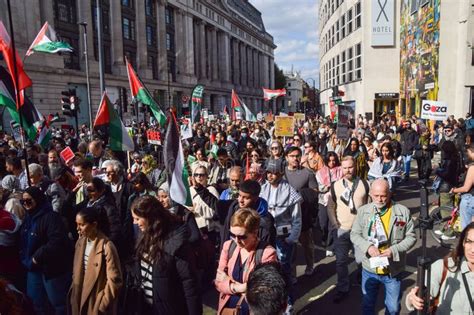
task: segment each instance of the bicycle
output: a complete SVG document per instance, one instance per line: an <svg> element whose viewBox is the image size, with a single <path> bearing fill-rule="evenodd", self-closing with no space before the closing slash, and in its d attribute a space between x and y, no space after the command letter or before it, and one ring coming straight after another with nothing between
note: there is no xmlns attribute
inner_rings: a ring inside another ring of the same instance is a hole
<svg viewBox="0 0 474 315"><path fill-rule="evenodd" d="M433 209L430 213L430 218L433 223L433 229L429 230L434 240L444 247L452 249L455 245L460 234L462 230L461 223L461 219L458 206L459 202L459 198L455 197L455 207L447 206L439 206Z"/></svg>

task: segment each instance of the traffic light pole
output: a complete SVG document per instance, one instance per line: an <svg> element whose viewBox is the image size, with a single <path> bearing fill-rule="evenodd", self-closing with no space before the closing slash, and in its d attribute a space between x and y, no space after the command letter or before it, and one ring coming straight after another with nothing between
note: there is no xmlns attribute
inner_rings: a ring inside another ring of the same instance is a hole
<svg viewBox="0 0 474 315"><path fill-rule="evenodd" d="M80 25L83 26L84 32L83 38L84 40L84 52L86 72L86 78L88 102L89 120L89 125L91 129L91 137L92 135L92 128L93 124L92 115L92 108L91 93L90 80L89 71L88 54L87 33L87 23L85 22L81 22ZM77 114L76 117L76 132L79 133L78 127Z"/></svg>
<svg viewBox="0 0 474 315"><path fill-rule="evenodd" d="M100 89L101 95L105 90L104 65L104 60L103 56L104 56L103 50L102 39L102 15L101 17L102 12L101 5L102 1L100 0L96 0L97 19L96 23L97 27L98 43L99 69ZM90 127L93 128L92 124Z"/></svg>

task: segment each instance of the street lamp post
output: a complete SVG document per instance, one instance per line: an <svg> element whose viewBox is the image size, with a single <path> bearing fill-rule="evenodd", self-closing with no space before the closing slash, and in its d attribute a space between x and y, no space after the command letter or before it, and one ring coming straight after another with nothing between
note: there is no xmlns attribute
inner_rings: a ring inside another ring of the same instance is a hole
<svg viewBox="0 0 474 315"><path fill-rule="evenodd" d="M313 81L313 110L316 110L316 112L320 112L316 109L316 96L315 83L315 79L311 78L307 78L306 81L311 80Z"/></svg>
<svg viewBox="0 0 474 315"><path fill-rule="evenodd" d="M84 52L86 76L87 91L88 99L89 120L89 124L91 129L91 139L92 137L93 124L92 115L92 111L91 90L90 81L89 70L88 55L87 34L87 23L85 22L81 22L80 25L83 26L84 31L83 35L84 45Z"/></svg>

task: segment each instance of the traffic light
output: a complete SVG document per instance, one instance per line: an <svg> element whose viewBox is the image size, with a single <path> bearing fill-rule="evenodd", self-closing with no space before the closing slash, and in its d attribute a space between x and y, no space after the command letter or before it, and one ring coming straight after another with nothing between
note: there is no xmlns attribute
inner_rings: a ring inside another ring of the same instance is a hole
<svg viewBox="0 0 474 315"><path fill-rule="evenodd" d="M345 95L344 91L339 90L338 86L334 86L333 88L332 86L332 97L336 97L343 96Z"/></svg>
<svg viewBox="0 0 474 315"><path fill-rule="evenodd" d="M76 95L76 90L74 89L70 89L61 92L62 96L61 100L63 116L64 115L73 117L77 115L78 107L78 99Z"/></svg>

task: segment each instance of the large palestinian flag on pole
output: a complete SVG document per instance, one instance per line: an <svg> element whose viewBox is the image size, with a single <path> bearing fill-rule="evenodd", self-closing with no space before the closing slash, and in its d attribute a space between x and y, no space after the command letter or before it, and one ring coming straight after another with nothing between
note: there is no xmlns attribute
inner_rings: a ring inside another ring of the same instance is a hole
<svg viewBox="0 0 474 315"><path fill-rule="evenodd" d="M16 82L16 79L12 80L18 91L24 90L26 88L32 85L32 82L24 70L22 61L17 53L13 51L13 46L12 48L10 37L2 21L0 21L0 53L2 53L11 76L13 79L15 76L15 69L16 67L18 78L18 82ZM13 93L13 97L14 101L17 93ZM16 65L14 59L14 54L16 54Z"/></svg>
<svg viewBox="0 0 474 315"><path fill-rule="evenodd" d="M186 167L181 139L179 133L176 119L173 113L172 113L168 124L164 142L164 149L163 153L167 170L170 175L169 179L170 189L170 196L172 200L182 205L192 206L192 203L189 185L189 177L188 168Z"/></svg>
<svg viewBox="0 0 474 315"><path fill-rule="evenodd" d="M204 86L200 85L196 85L192 92L191 101L191 123L199 122L200 121L201 111L202 101L204 90Z"/></svg>
<svg viewBox="0 0 474 315"><path fill-rule="evenodd" d="M133 98L145 105L147 105L151 110L154 116L157 120L161 128L164 128L166 121L166 116L152 97L150 93L143 84L134 70L131 64L126 59L128 77L129 79L130 87Z"/></svg>
<svg viewBox="0 0 474 315"><path fill-rule="evenodd" d="M28 139L34 141L36 138L38 131L38 123L41 122L43 117L28 97L21 95L24 101L20 109L17 110L15 98L15 89L12 78L6 69L0 66L0 106L5 106L13 120L19 124L20 124L20 112L22 116L22 126Z"/></svg>
<svg viewBox="0 0 474 315"><path fill-rule="evenodd" d="M56 33L52 27L46 21L38 34L33 42L30 46L25 56L29 56L35 52L53 53L64 52L72 52L73 50L71 46L67 43L58 40Z"/></svg>
<svg viewBox="0 0 474 315"><path fill-rule="evenodd" d="M109 141L110 148L114 151L134 151L134 145L133 141L130 137L127 130L123 124L117 112L114 108L109 99L105 91L104 91L94 123L94 127L104 126L108 126L108 131L110 140Z"/></svg>
<svg viewBox="0 0 474 315"><path fill-rule="evenodd" d="M232 90L232 97L231 97L233 113L233 118L235 121L236 117L235 112L241 112L241 119L251 122L255 122L257 121L256 117L243 101L240 98L234 90Z"/></svg>

